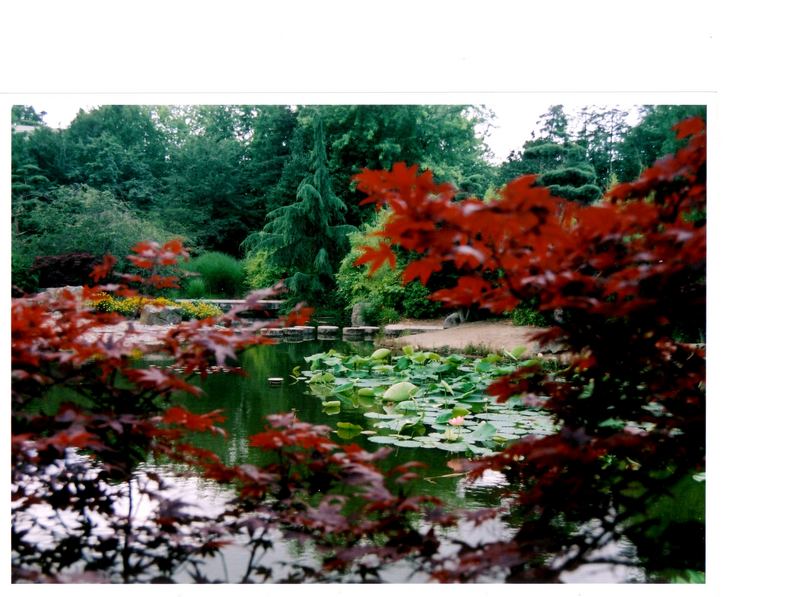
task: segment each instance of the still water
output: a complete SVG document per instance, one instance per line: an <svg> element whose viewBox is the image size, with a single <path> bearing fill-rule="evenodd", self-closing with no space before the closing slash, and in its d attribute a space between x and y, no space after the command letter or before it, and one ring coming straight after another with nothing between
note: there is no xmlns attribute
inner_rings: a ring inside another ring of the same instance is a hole
<svg viewBox="0 0 800 597"><path fill-rule="evenodd" d="M244 353L241 364L247 375L211 374L204 381L192 380L203 388L205 395L201 398L187 398L184 404L187 408L202 410L222 409L226 416L225 429L228 437L212 436L203 438L201 446L212 450L225 460L225 464L257 463L263 451L249 448L249 437L263 430L266 416L277 413L294 412L300 420L311 423L326 425L335 429L337 422L348 422L364 425L363 412L344 403L339 414L329 415L324 412L320 399L309 394L305 383L295 381L290 373L297 366L305 370L308 366L303 357L332 349L345 353L369 354L375 349L371 343L353 343L338 341L310 341L257 347ZM506 480L499 474L494 480L488 479L468 491L464 490L460 477L453 475L447 463L454 455L438 450L395 448L383 463L386 469L413 460L423 461L427 466L415 489L441 498L454 505L474 507L495 506L500 492ZM345 443L357 443L370 452L378 447L361 436L347 441L341 440L332 432L331 439ZM271 385L267 379L271 377L282 377L284 381L279 385Z"/></svg>
<svg viewBox="0 0 800 597"><path fill-rule="evenodd" d="M211 374L204 381L193 380L206 392L201 398L185 397L184 406L199 411L222 409L226 416L224 426L227 436L206 435L196 443L219 455L228 465L259 462L261 450L249 448L249 437L263 430L266 415L294 411L300 420L335 428L338 421L364 424L362 412L344 405L339 415L324 414L320 399L306 392L307 385L290 377L295 366L307 367L304 357L332 349L344 354L370 354L375 347L370 343L352 343L340 341L309 341L257 347L246 352L240 362L247 375ZM384 470L411 460L423 461L427 466L413 486L413 491L438 497L452 508L479 508L499 506L508 483L501 473L488 474L474 482L467 482L463 476L453 474L447 463L454 456L441 451L396 447L383 463ZM229 495L217 486L201 479L174 477L175 489L183 498L213 509ZM569 582L619 582L644 580L643 572L635 566L604 566L572 571L572 577L562 579ZM472 544L511 538L515 529L496 519L476 527L467 522L450 531L452 537ZM275 569L276 579L280 578L281 562L292 561L314 566L315 558L311 549L275 536L274 547L261 563ZM244 550L231 547L222 556L209 564L208 576L231 582L239 580L237 573L244 569L247 555ZM389 582L425 582L425 577L416 576L400 564L387 570L383 580ZM369 451L375 451L375 445L360 437L345 443L357 442ZM272 377L283 377L283 383L274 386L267 380ZM443 552L454 551L456 545L444 543ZM628 550L630 545L621 545L614 548ZM495 583L503 579L484 579ZM338 439L334 432L331 439Z"/></svg>
<svg viewBox="0 0 800 597"><path fill-rule="evenodd" d="M199 412L220 409L225 413L225 436L205 434L194 440L199 446L212 450L229 465L248 463L258 464L264 453L259 449L250 449L249 437L264 430L265 416L277 413L294 412L300 420L335 428L337 422L365 423L362 412L344 405L338 415L324 414L320 399L309 394L305 383L294 380L290 373L297 366L304 370L307 366L304 357L332 349L344 354L369 354L375 349L371 343L354 343L339 341L308 341L255 347L242 355L241 365L246 375L218 373L207 376L205 380L191 379L205 391L201 398L187 396L182 399L183 406ZM411 460L423 461L427 467L418 480L409 484L412 491L438 497L451 507L478 508L500 505L507 482L501 474L488 474L474 482L467 482L463 476L454 474L446 464L453 456L437 450L395 448L380 466L385 470ZM175 494L210 511L218 510L231 493L210 482L198 478L170 475L169 470L158 466L159 474L168 476L173 484ZM274 569L275 579L281 578L282 562L290 561L314 567L315 562L314 550L274 535L273 548L260 563ZM209 563L206 572L210 578L237 583L250 553L234 546L226 549L221 557ZM456 538L476 543L510 538L515 530L497 519L476 527L468 522L450 531ZM383 580L389 582L421 582L426 580L400 564L387 569ZM345 443L357 443L369 451L375 451L378 447L361 436L345 442L332 433L331 439ZM143 517L150 507L140 495L138 509ZM284 382L277 385L269 384L270 377L282 377ZM456 546L445 543L443 550L454 550ZM178 581L190 581L187 571Z"/></svg>

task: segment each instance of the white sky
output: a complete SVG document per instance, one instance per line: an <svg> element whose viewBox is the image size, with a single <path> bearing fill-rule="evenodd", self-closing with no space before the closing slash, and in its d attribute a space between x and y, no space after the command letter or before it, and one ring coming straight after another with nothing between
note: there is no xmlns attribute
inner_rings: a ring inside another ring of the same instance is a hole
<svg viewBox="0 0 800 597"><path fill-rule="evenodd" d="M548 110L551 105L563 104L566 111L577 110L586 105L599 105L595 102L567 102L556 97L550 100L545 100L536 96L529 97L520 97L499 101L482 103L496 115L489 130L486 140L494 156L493 162L501 163L511 151L520 149L530 137L540 116ZM102 103L83 103L55 98L47 98L40 104L33 104L37 112L46 111L45 121L47 125L57 128L66 128L75 116L80 108L87 110ZM636 121L634 103L612 104L627 110L630 114L629 123Z"/></svg>

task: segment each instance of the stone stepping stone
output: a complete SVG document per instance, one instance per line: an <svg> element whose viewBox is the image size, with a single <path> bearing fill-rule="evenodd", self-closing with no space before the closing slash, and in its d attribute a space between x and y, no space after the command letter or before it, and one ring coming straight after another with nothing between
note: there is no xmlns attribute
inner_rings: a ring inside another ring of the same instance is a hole
<svg viewBox="0 0 800 597"><path fill-rule="evenodd" d="M334 338L338 337L340 329L339 326L332 326L322 325L317 327L317 338Z"/></svg>
<svg viewBox="0 0 800 597"><path fill-rule="evenodd" d="M272 338L281 338L283 335L283 328L263 328L260 335Z"/></svg>
<svg viewBox="0 0 800 597"><path fill-rule="evenodd" d="M342 330L343 337L349 339L360 339L364 337L364 329L361 327L344 327Z"/></svg>

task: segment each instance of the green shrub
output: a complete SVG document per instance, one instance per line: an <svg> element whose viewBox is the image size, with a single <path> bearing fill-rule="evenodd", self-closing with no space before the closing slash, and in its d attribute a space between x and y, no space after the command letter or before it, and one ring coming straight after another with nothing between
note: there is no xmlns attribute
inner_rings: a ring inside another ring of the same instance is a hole
<svg viewBox="0 0 800 597"><path fill-rule="evenodd" d="M244 284L244 271L241 264L232 256L218 252L207 252L189 262L186 267L187 270L200 274L205 285L205 289L209 297L218 298L232 298L241 294Z"/></svg>
<svg viewBox="0 0 800 597"><path fill-rule="evenodd" d="M551 317L541 312L535 307L528 305L518 306L518 307L512 311L511 316L513 324L519 326L524 326L547 327L551 326L553 322Z"/></svg>
<svg viewBox="0 0 800 597"><path fill-rule="evenodd" d="M377 312L376 319L379 324L384 324L395 323L401 320L401 316L399 312L391 307L383 307Z"/></svg>
<svg viewBox="0 0 800 597"><path fill-rule="evenodd" d="M24 206L16 205L14 216L22 234L15 239L14 251L31 259L43 255L59 255L69 253L90 253L100 258L107 253L114 254L123 270L128 266L127 256L132 246L143 240L166 241L174 235L135 211L108 191L101 191L84 185L69 187L63 186L56 189L44 200L31 201Z"/></svg>
<svg viewBox="0 0 800 597"><path fill-rule="evenodd" d="M243 262L244 277L246 287L253 290L271 287L285 277L285 272L280 268L272 264L270 257L270 252L265 250L260 250L248 253Z"/></svg>
<svg viewBox="0 0 800 597"><path fill-rule="evenodd" d="M442 306L440 302L434 301L428 298L431 291L420 283L417 279L405 285L401 302L402 306L402 311L405 317L416 319L425 319L434 318L441 314Z"/></svg>
<svg viewBox="0 0 800 597"><path fill-rule="evenodd" d="M196 299L205 297L207 294L206 286L204 280L200 277L194 277L189 279L185 284L185 298Z"/></svg>
<svg viewBox="0 0 800 597"><path fill-rule="evenodd" d="M336 275L337 289L337 299L347 308L351 308L355 303L364 302L370 304L370 309L366 315L370 323L381 324L397 321L403 317L414 318L429 318L438 316L441 311L441 304L427 298L431 291L416 280L404 286L402 282L402 271L407 263L403 256L399 256L396 270L385 264L372 275L368 274L369 269L365 266L355 266L354 262L360 257L362 252L359 247L366 246L376 246L380 240L370 234L384 225L388 212L382 212L375 223L350 235L351 250L344 258Z"/></svg>
<svg viewBox="0 0 800 597"><path fill-rule="evenodd" d="M21 254L16 251L12 252L11 271L11 279L12 285L17 287L26 292L34 292L38 287L38 274L32 270L32 265L33 259L28 255Z"/></svg>

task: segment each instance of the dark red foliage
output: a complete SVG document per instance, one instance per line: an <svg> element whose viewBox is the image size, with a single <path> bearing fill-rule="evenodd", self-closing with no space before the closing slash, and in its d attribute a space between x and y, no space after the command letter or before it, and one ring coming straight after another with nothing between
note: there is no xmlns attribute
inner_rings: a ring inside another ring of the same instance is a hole
<svg viewBox="0 0 800 597"><path fill-rule="evenodd" d="M376 578L383 564L415 554L436 552L435 535L421 536L415 529L414 515L427 506L439 506L436 500L393 493L386 483L399 487L413 476L414 463L384 476L376 466L387 451L369 453L355 445L341 446L330 440L330 429L298 421L292 414L270 416L265 430L252 436L250 445L265 452L269 461L262 466L224 464L216 454L191 444L193 433L222 433L223 412L196 412L169 403L175 393L202 394L186 377L196 372L204 376L211 365L231 364L246 347L269 342L259 332L264 323L247 327L238 315L257 306L259 300L281 293L281 287L252 294L241 304L216 320L191 321L168 327L156 346L143 343L132 326L120 337L104 338L108 325L120 323L121 317L87 310L82 302L106 292L135 297L138 292L120 283L83 288L81 297L67 290L12 301L12 568L14 581L61 582L90 577L97 582L135 582L168 580L179 566L191 569L196 580L205 581L202 564L245 532L253 557L241 580L270 579L272 572L256 565L257 555L271 548L267 533L274 527L295 538L314 541L326 561L320 570L298 566L291 578L322 578L351 573L355 565L361 578ZM235 488L236 496L218 517L206 516L168 493L171 483L153 471L141 473L141 463L152 456L191 467L209 479ZM179 242L138 244L131 261L147 270L121 279L153 288L168 278L160 273L186 254ZM123 507L144 495L155 505L151 513L141 520ZM45 404L53 389L74 391L75 402L62 401L54 415ZM173 360L173 370L137 365L139 357L149 353ZM307 323L312 309L299 304L284 320L284 326ZM113 258L107 258L92 271L97 282L112 276ZM385 544L366 550L378 559L354 563L364 555L360 546L378 539ZM52 547L40 547L42 531ZM70 519L81 521L77 528L63 522Z"/></svg>
<svg viewBox="0 0 800 597"><path fill-rule="evenodd" d="M190 431L196 432L211 431L225 436L225 431L214 424L224 422L225 418L222 414L222 410L217 410L201 414L194 414L180 407L170 407L165 412L161 420L162 424L180 426Z"/></svg>
<svg viewBox="0 0 800 597"><path fill-rule="evenodd" d="M67 253L65 254L36 257L31 267L31 273L38 278L38 284L40 288L51 288L67 286L78 286L88 283L98 259L90 253Z"/></svg>
<svg viewBox="0 0 800 597"><path fill-rule="evenodd" d="M99 281L109 277L116 263L116 258L110 255L105 255L102 263L95 266L94 267L90 275L91 278L96 285Z"/></svg>
<svg viewBox="0 0 800 597"><path fill-rule="evenodd" d="M584 524L597 519L635 539L647 530L641 519L649 504L690 474L704 469L705 423L705 353L702 347L681 339L701 340L705 324L705 186L706 142L704 122L695 118L676 126L678 136L690 138L683 149L658 161L635 181L614 187L601 204L586 206L551 196L545 187L534 187L535 176L524 176L506 185L497 201L455 200L452 187L433 184L430 175L397 164L391 171L366 171L355 178L367 201L391 207L392 213L380 235L393 244L422 256L405 271L404 282L418 277L423 283L448 264L462 273L455 286L432 293L431 298L455 307L479 306L501 315L522 302L536 299L542 311L551 313L558 325L530 340L561 348L567 364L555 373L534 363L494 383L488 390L502 401L514 396L550 412L561 428L557 435L519 440L495 456L476 461L455 462L452 466L476 476L488 469L500 470L524 486L516 501L519 513L527 520L511 544L493 550L463 547L457 573L436 574L442 580L468 579L498 564L511 567L510 580L544 580L557 577L558 571L542 572L547 553L573 541L559 535L557 520ZM581 548L562 560L561 568L568 569L609 537L602 540L586 538ZM365 253L360 261L374 268L390 259L386 248ZM687 544L702 542L704 536L685 536Z"/></svg>

